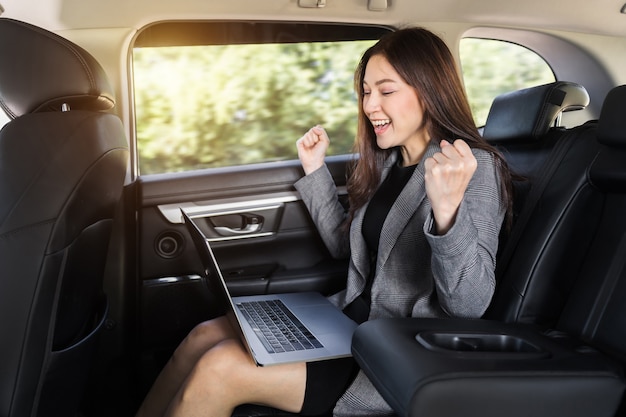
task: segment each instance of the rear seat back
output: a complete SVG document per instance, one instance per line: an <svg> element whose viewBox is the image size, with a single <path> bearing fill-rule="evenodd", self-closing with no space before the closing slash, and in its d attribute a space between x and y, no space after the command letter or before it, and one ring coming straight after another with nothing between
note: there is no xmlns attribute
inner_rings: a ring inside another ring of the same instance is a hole
<svg viewBox="0 0 626 417"><path fill-rule="evenodd" d="M590 242L597 225L595 221L602 209L602 203L596 199L596 191L588 180L588 171L600 147L595 139L596 126L593 122L570 130L551 126L563 111L585 108L590 99L583 87L575 83L557 82L500 96L494 102L484 130L484 137L501 150L514 172L524 176L525 180L515 184L515 217L513 226L508 237L502 239L497 261L496 274L498 280L493 302L484 317L509 322L526 322L548 327L555 324L568 296L583 258L588 248L584 243Z"/></svg>
<svg viewBox="0 0 626 417"><path fill-rule="evenodd" d="M561 130L552 127L559 124L560 116L563 112L584 109L589 103L589 95L584 87L575 83L562 81L547 84L502 94L494 99L483 132L483 137L491 144L496 146L504 153L511 168L518 174L533 180L537 173L545 163L555 143L561 136Z"/></svg>
<svg viewBox="0 0 626 417"><path fill-rule="evenodd" d="M591 248L580 271L575 287L561 316L557 328L617 357L626 364L626 297L626 85L615 88L608 94L601 112L597 135L602 148L589 171L590 182L603 196L603 205L599 220L599 228L592 241Z"/></svg>

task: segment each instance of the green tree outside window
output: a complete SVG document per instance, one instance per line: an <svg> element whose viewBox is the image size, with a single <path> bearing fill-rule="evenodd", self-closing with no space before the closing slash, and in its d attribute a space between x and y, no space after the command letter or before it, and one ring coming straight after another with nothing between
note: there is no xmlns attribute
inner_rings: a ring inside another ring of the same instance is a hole
<svg viewBox="0 0 626 417"><path fill-rule="evenodd" d="M278 44L135 48L134 53L134 78L137 136L141 173L145 174L293 159L298 158L294 142L314 124L322 124L329 132L332 141L329 154L350 153L356 132L356 101L353 84L354 69L363 52L373 41Z"/></svg>

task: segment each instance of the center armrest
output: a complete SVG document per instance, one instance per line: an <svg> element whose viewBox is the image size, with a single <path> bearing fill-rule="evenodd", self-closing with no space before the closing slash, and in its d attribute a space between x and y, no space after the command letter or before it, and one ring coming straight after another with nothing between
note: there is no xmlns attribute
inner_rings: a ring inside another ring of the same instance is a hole
<svg viewBox="0 0 626 417"><path fill-rule="evenodd" d="M377 389L399 416L460 416L469 417L508 416L613 416L620 402L625 386L620 366L604 355L563 335L548 336L527 325L481 320L407 318L374 320L362 324L354 334L352 351L356 360Z"/></svg>

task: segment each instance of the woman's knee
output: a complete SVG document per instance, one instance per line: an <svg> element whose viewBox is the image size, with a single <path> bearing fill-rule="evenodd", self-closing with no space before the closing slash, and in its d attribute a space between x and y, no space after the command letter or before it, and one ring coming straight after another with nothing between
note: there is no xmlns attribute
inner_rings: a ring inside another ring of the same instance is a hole
<svg viewBox="0 0 626 417"><path fill-rule="evenodd" d="M302 364L283 365L282 367L258 368L238 339L226 339L208 351L198 360L183 387L180 398L182 402L191 403L203 402L217 404L226 409L231 409L238 405L245 403L260 403L287 410L297 411L301 408L304 394L306 377L306 367Z"/></svg>
<svg viewBox="0 0 626 417"><path fill-rule="evenodd" d="M209 395L213 394L224 395L232 395L232 390L237 389L237 385L235 379L239 372L240 367L246 365L248 361L241 345L237 340L231 339L227 339L204 353L196 363L186 382L185 392L189 395Z"/></svg>
<svg viewBox="0 0 626 417"><path fill-rule="evenodd" d="M172 357L172 361L191 361L195 363L202 355L214 346L224 340L233 337L232 330L228 321L222 318L215 319L203 322L195 326L177 348Z"/></svg>
<svg viewBox="0 0 626 417"><path fill-rule="evenodd" d="M198 362L197 368L203 370L208 373L219 378L223 381L229 378L238 367L245 366L250 362L245 350L238 339L227 339L217 344L205 353Z"/></svg>

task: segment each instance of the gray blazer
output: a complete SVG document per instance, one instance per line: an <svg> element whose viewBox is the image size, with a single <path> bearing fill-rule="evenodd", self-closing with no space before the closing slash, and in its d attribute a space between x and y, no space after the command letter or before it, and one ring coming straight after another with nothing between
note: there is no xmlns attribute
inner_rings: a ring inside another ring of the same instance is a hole
<svg viewBox="0 0 626 417"><path fill-rule="evenodd" d="M449 317L478 318L484 313L493 295L495 283L495 261L499 233L505 212L500 191L500 179L491 154L485 151L473 149L478 165L459 208L455 223L445 236L431 234L433 222L431 207L425 192L423 163L419 165L392 207L382 228L376 266L371 292L370 319L389 317ZM361 294L365 287L370 270L369 253L361 231L367 205L357 211L351 225L349 236L340 229L346 213L338 200L335 185L327 168L321 168L299 180L295 185L302 197L322 238L331 254L336 258L350 257L346 289L329 298L342 309ZM333 414L338 416L393 415L392 411L361 371L336 406ZM441 150L437 141L431 141L424 155L424 159ZM386 161L382 175L383 180L399 155L395 153Z"/></svg>

